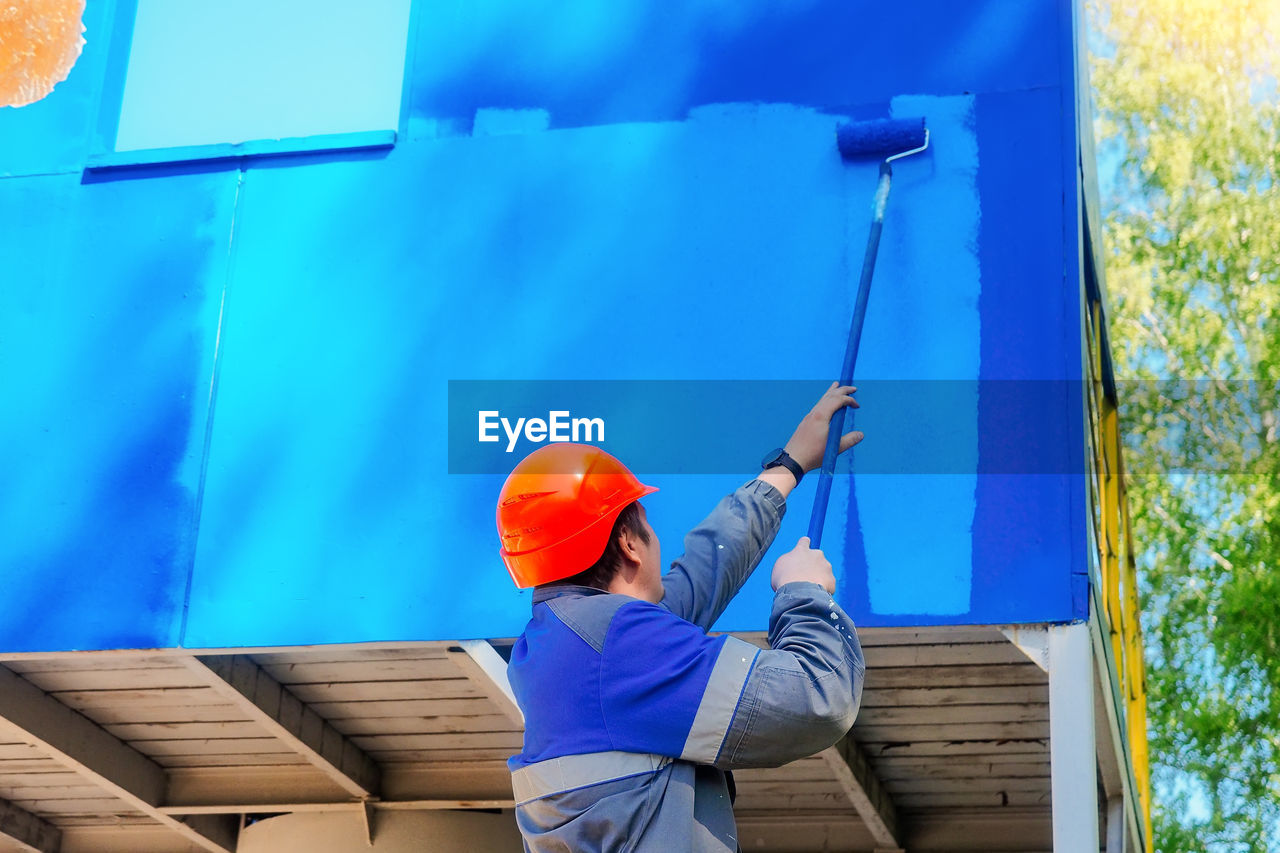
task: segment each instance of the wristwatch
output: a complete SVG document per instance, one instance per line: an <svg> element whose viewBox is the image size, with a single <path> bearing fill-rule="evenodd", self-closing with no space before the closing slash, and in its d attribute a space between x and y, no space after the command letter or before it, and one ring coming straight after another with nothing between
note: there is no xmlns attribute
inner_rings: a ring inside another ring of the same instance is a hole
<svg viewBox="0 0 1280 853"><path fill-rule="evenodd" d="M787 468L794 477L798 486L804 474L802 467L782 448L777 448L766 455L762 462L762 468L766 470L780 466Z"/></svg>

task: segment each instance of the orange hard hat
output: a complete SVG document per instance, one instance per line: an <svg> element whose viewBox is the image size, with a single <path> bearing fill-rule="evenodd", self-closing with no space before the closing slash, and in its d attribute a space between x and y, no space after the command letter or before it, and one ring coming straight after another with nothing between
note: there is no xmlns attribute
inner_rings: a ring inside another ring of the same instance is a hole
<svg viewBox="0 0 1280 853"><path fill-rule="evenodd" d="M616 458L596 446L571 443L552 443L539 448L523 459L506 479L499 496L496 517L501 543L501 556L517 587L525 588L569 577L590 567L604 552L615 521L625 507L658 488L644 485Z"/></svg>

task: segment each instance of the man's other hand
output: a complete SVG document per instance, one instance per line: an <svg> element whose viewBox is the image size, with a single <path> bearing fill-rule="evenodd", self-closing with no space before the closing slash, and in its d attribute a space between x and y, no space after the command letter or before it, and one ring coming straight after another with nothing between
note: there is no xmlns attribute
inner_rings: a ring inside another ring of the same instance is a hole
<svg viewBox="0 0 1280 853"><path fill-rule="evenodd" d="M810 539L806 536L800 538L795 548L778 558L772 572L772 586L775 591L785 584L793 582L810 582L820 584L830 595L835 593L835 580L831 565L821 550L810 548Z"/></svg>
<svg viewBox="0 0 1280 853"><path fill-rule="evenodd" d="M853 386L840 386L833 382L811 411L805 415L784 448L789 455L807 472L821 467L831 420L835 413L845 407L857 408L858 404L851 394L857 389ZM865 435L859 431L852 431L842 436L839 445L839 452L843 453L861 441Z"/></svg>

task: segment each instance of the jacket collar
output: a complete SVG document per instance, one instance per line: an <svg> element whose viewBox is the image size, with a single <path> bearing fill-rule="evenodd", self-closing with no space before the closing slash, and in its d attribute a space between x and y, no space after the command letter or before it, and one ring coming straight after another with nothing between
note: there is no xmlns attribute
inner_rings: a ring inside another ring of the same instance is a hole
<svg viewBox="0 0 1280 853"><path fill-rule="evenodd" d="M535 589L532 603L536 605L552 599L568 595L606 595L607 591L590 587L565 584L551 585Z"/></svg>

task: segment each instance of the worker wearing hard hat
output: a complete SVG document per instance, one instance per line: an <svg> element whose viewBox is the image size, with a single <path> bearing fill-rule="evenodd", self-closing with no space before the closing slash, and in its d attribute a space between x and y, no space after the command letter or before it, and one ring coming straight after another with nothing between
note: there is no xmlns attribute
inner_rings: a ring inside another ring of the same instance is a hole
<svg viewBox="0 0 1280 853"><path fill-rule="evenodd" d="M806 471L820 467L831 416L843 406L855 406L852 387L833 385L800 424L784 448L770 454L760 475L728 496L684 539L685 553L662 575L659 542L638 499L658 490L640 483L622 463L596 446L563 443L544 446L524 459L505 481L496 511L503 559L518 587L535 587L532 618L513 649L508 674L526 721L523 751L510 760L518 826L528 851L736 851L738 847L732 809L732 768L780 765L830 747L850 730L860 701L865 664L852 622L832 598L835 582L829 561L804 538L774 564L768 651L736 638L706 633L755 568L778 530L788 495ZM841 437L841 452L862 440L857 432Z"/></svg>

